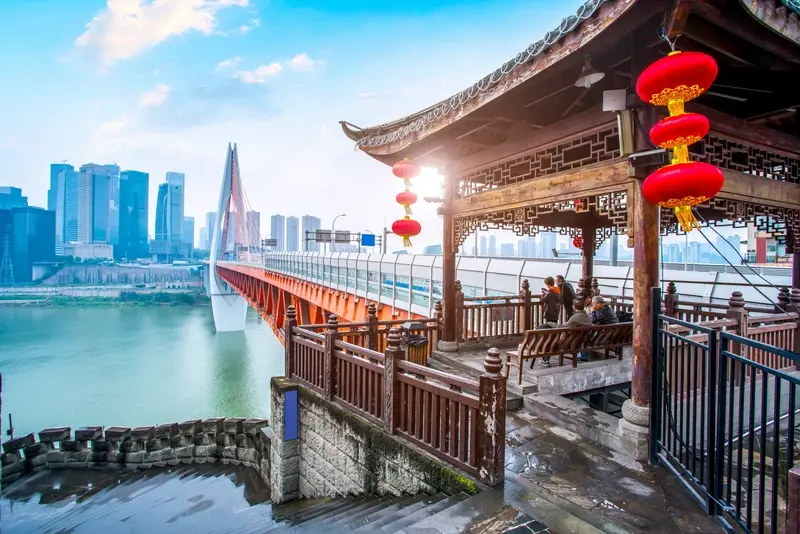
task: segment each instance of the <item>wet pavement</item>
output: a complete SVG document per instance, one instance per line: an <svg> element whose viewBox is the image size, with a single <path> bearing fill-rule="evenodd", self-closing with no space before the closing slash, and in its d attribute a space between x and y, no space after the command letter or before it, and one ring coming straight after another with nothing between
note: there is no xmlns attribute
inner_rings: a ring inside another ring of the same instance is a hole
<svg viewBox="0 0 800 534"><path fill-rule="evenodd" d="M267 487L253 469L217 464L206 464L190 467L132 472L97 470L58 470L44 471L22 479L4 488L0 505L0 526L3 534L59 533L88 534L106 532L110 534L205 533L245 532L250 529L274 524Z"/></svg>
<svg viewBox="0 0 800 534"><path fill-rule="evenodd" d="M643 465L586 440L575 434L522 411L507 415L506 483L506 501L548 525L553 533L592 532L702 533L711 534L724 531L714 519L706 515L680 483L666 470Z"/></svg>

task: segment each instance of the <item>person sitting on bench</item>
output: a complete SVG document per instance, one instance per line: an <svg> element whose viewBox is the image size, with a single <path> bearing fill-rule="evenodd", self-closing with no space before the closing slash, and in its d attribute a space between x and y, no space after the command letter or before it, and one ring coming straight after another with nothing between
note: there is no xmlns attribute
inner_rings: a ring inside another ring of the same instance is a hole
<svg viewBox="0 0 800 534"><path fill-rule="evenodd" d="M591 319L593 324L597 325L618 324L618 319L616 315L601 296L595 296L592 300L592 308Z"/></svg>
<svg viewBox="0 0 800 534"><path fill-rule="evenodd" d="M592 326L592 321L588 314L586 313L585 308L584 300L576 300L574 303L574 313L566 322L565 326L569 328L575 327ZM589 361L588 355L586 352L582 352L578 354L578 361Z"/></svg>

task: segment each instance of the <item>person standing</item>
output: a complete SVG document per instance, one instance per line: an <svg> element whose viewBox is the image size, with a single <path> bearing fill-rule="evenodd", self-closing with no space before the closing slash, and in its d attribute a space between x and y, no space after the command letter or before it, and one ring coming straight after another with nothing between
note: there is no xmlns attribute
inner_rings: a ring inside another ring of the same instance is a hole
<svg viewBox="0 0 800 534"><path fill-rule="evenodd" d="M571 318L574 312L574 303L576 296L575 288L561 275L557 275L555 279L556 284L560 291L562 305L565 311L565 315L567 320Z"/></svg>
<svg viewBox="0 0 800 534"><path fill-rule="evenodd" d="M544 322L537 327L537 329L557 328L560 314L561 300L558 287L555 284L553 277L548 277L543 281L546 287L542 289L541 300L543 308L543 318ZM542 365L546 367L550 367L550 356L540 359ZM530 363L532 368L535 360Z"/></svg>

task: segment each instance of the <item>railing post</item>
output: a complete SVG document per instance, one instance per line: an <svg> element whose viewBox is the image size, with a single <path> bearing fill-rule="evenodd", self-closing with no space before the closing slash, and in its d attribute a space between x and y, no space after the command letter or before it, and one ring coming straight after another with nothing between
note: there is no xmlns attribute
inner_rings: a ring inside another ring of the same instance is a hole
<svg viewBox="0 0 800 534"><path fill-rule="evenodd" d="M777 301L775 305L775 313L785 313L794 311L789 308L791 307L790 290L788 287L783 287L779 289L777 297Z"/></svg>
<svg viewBox="0 0 800 534"><path fill-rule="evenodd" d="M295 305L290 305L287 310L286 320L284 327L285 362L285 375L288 379L292 377L294 364L294 344L292 339L293 333L293 328L297 325Z"/></svg>
<svg viewBox="0 0 800 534"><path fill-rule="evenodd" d="M666 293L663 300L664 315L671 317L676 317L677 309L676 311L677 298L678 300L676 286L674 282L670 281L667 285L666 289Z"/></svg>
<svg viewBox="0 0 800 534"><path fill-rule="evenodd" d="M521 286L520 293L523 303L523 315L521 323L522 329L524 331L531 330L533 327L533 316L531 303L532 301L531 296L530 285L528 279L523 279Z"/></svg>
<svg viewBox="0 0 800 534"><path fill-rule="evenodd" d="M338 336L338 331L339 325L337 316L334 314L330 314L327 321L327 330L325 334L324 353L324 390L326 398L330 400L333 394L334 368L333 370L335 360L334 356L335 348L335 342Z"/></svg>
<svg viewBox="0 0 800 534"><path fill-rule="evenodd" d="M399 418L400 402L400 387L396 380L396 361L404 359L405 352L401 344L401 336L398 328L394 327L389 331L387 338L387 346L385 351L384 370L384 421L387 432L394 435Z"/></svg>
<svg viewBox="0 0 800 534"><path fill-rule="evenodd" d="M661 433L662 420L661 401L663 394L662 365L665 363L662 358L661 335L662 324L659 315L661 308L661 289L655 286L652 290L653 305L652 310L652 381L650 412L650 460L652 464L657 465Z"/></svg>
<svg viewBox="0 0 800 534"><path fill-rule="evenodd" d="M458 279L455 282L455 304L454 308L455 312L456 337L456 341L459 342L463 341L464 337L464 326L463 322L464 306L464 296L461 283Z"/></svg>
<svg viewBox="0 0 800 534"><path fill-rule="evenodd" d="M478 470L480 481L490 486L494 486L503 482L505 466L505 429L506 407L506 380L501 374L502 363L500 356L500 351L496 348L490 348L484 362L485 373L479 377L479 410L477 430L478 457L479 461Z"/></svg>
<svg viewBox="0 0 800 534"><path fill-rule="evenodd" d="M597 278L592 276L591 281L592 296L598 296L600 295L599 282Z"/></svg>
<svg viewBox="0 0 800 534"><path fill-rule="evenodd" d="M437 300L434 305L434 313L433 317L435 320L436 325L435 326L433 343L432 344L434 349L438 347L439 340L442 338L443 306L441 300Z"/></svg>
<svg viewBox="0 0 800 534"><path fill-rule="evenodd" d="M744 309L745 303L742 293L738 291L733 291L729 300L729 306L726 313L726 317L737 321L737 334L744 338L748 338L748 312ZM731 342L729 350L734 353L746 358L747 347L742 347L739 342Z"/></svg>
<svg viewBox="0 0 800 534"><path fill-rule="evenodd" d="M377 314L377 308L374 303L370 303L367 309L367 321L368 325L367 342L367 348L374 351L378 351L378 334L377 325L378 321Z"/></svg>

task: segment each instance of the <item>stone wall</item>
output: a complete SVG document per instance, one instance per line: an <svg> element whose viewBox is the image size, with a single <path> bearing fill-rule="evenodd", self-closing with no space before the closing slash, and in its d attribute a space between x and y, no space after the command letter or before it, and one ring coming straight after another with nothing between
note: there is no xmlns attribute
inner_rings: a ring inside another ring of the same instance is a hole
<svg viewBox="0 0 800 534"><path fill-rule="evenodd" d="M273 500L279 502L299 497L312 498L340 495L378 494L411 494L442 491L453 493L462 491L473 494L479 490L478 483L410 444L387 433L383 428L372 424L312 391L285 379L273 379L272 392L272 412L276 422L284 417L283 395L287 391L298 390L298 440L283 441L282 429L275 425L272 446L273 479L271 484Z"/></svg>
<svg viewBox="0 0 800 534"><path fill-rule="evenodd" d="M121 427L83 427L72 432L69 427L49 428L38 433L38 439L33 433L2 443L2 483L10 483L28 473L57 468L89 468L134 470L183 464L222 462L226 464L242 465L256 469L265 481L269 484L270 462L270 430L266 419L213 418L160 425L133 428Z"/></svg>

